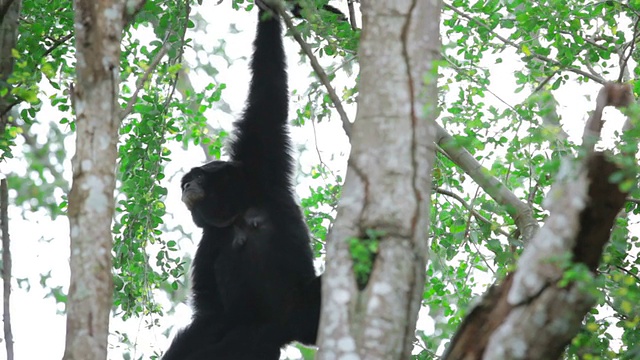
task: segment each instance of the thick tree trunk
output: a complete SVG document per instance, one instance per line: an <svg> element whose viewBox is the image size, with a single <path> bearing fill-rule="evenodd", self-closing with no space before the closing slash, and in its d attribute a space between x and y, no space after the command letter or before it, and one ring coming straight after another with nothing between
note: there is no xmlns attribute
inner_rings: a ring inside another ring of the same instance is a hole
<svg viewBox="0 0 640 360"><path fill-rule="evenodd" d="M319 340L318 359L409 359L413 345L415 325L422 297L427 256L427 233L429 216L431 176L434 154L434 121L437 115L437 73L434 62L440 55L439 30L441 3L437 1L399 1L377 0L362 2L363 29L359 53L361 69L359 83L358 113L351 138L352 147L348 170L337 218L328 241L328 258L323 287L323 304ZM373 267L366 286L360 291L354 276L350 245L356 239L367 239L378 242L377 253L373 255Z"/></svg>
<svg viewBox="0 0 640 360"><path fill-rule="evenodd" d="M114 196L117 143L121 112L117 101L120 77L120 49L123 28L127 14L124 0L95 1L91 0L75 0L76 72L77 77L72 97L76 115L76 153L73 159L73 184L69 196L68 214L70 225L71 250L70 257L71 277L67 307L67 333L64 360L106 359L109 316L112 305L113 290L111 268L112 233L111 226L114 210Z"/></svg>

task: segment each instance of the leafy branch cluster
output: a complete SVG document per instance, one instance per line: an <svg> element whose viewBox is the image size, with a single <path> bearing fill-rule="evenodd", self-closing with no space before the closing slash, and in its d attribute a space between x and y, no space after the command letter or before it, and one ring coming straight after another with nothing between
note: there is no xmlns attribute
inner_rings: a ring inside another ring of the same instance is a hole
<svg viewBox="0 0 640 360"><path fill-rule="evenodd" d="M559 169L560 159L569 154L580 154L579 150L564 131L555 96L570 83L604 82L604 78L615 80L628 71L638 74L640 70L627 64L628 59L638 57L633 45L639 40L636 29L638 10L632 5L615 2L549 1L537 2L515 1L506 3L498 1L474 2L461 0L445 3L443 57L445 61L442 78L441 121L460 147L469 152L479 164L486 166L485 171L525 201L537 222L543 222L549 214L540 206ZM500 279L512 269L527 240L522 238L508 205L488 196L487 189L479 187L443 152L438 157L434 171L435 194L432 213L432 259L428 269L425 300L440 332L420 338L425 354L435 354L442 343L448 340L463 318L471 296L483 293L490 283L486 279ZM608 317L640 319L636 307L613 307L611 299L633 305L639 294L636 281L629 280L637 274L640 264L633 250L638 238L628 234L628 227L636 222L620 218L610 246L605 249L604 264L599 268L604 280L593 283L604 295L582 331L568 351L567 357L631 358L637 349L634 321L613 321ZM513 97L492 83L502 64L518 56L523 67L512 73L517 93L527 94L520 103L514 104L504 99ZM579 270L569 267L565 273L573 280L585 279ZM623 334L622 347L610 340L621 330ZM629 214L637 213L637 203L631 200L626 209ZM637 162L634 156L620 156L620 161ZM640 94L637 82L631 82L635 95ZM638 151L623 151L624 145L614 147L630 155ZM581 117L584 109L574 109Z"/></svg>

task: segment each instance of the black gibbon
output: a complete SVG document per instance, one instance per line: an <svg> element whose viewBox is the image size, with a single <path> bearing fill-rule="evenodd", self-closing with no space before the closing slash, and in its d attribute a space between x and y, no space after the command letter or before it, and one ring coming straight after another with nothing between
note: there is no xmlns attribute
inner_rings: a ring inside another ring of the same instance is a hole
<svg viewBox="0 0 640 360"><path fill-rule="evenodd" d="M247 103L242 118L235 123L234 138L230 143L230 161L215 161L191 170L182 178L182 199L191 213L193 221L204 230L192 266L192 305L194 313L191 323L176 336L163 358L167 360L202 360L206 359L261 360L278 359L281 347L293 341L315 345L320 311L321 280L315 274L309 234L301 211L295 199L292 180L294 165L290 152L291 143L287 128L288 116L288 85L280 19L258 0L259 19L251 64L252 76Z"/></svg>

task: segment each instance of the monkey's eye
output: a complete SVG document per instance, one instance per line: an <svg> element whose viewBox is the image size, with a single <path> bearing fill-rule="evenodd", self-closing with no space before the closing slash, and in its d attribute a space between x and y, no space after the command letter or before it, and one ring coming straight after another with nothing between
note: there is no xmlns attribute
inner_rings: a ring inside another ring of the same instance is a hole
<svg viewBox="0 0 640 360"><path fill-rule="evenodd" d="M187 185L191 182L195 180L197 180L203 177L205 172L198 168L195 168L182 179L181 188L184 191Z"/></svg>

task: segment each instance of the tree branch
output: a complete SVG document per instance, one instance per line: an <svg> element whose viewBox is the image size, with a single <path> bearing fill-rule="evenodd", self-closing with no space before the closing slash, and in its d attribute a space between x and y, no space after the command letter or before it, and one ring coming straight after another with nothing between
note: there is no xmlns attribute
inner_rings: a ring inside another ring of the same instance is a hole
<svg viewBox="0 0 640 360"><path fill-rule="evenodd" d="M596 108L589 118L585 125L582 141L582 147L586 150L587 154L593 153L596 143L600 138L601 131L603 126L602 115L604 107L609 106L614 106L617 108L629 106L633 100L633 94L630 84L608 83L599 91L596 101Z"/></svg>
<svg viewBox="0 0 640 360"><path fill-rule="evenodd" d="M638 205L640 205L640 199L637 199L628 197L626 200L628 202Z"/></svg>
<svg viewBox="0 0 640 360"><path fill-rule="evenodd" d="M311 49L294 26L291 19L284 10L282 6L278 6L277 10L279 14L284 20L287 27L293 36L309 59L313 69L320 81L325 87L342 121L342 125L346 134L350 139L351 135L352 124L349 120L338 96L331 84L330 80L314 55Z"/></svg>
<svg viewBox="0 0 640 360"><path fill-rule="evenodd" d="M460 167L490 196L499 204L505 207L507 213L511 216L522 235L525 243L529 241L538 229L538 225L533 216L532 210L527 204L523 202L495 177L490 174L467 150L457 144L451 135L443 128L438 124L436 124L436 144L440 146L439 150L447 156Z"/></svg>
<svg viewBox="0 0 640 360"><path fill-rule="evenodd" d="M493 222L482 215L477 211L460 196L457 194L448 190L443 189L434 187L433 189L434 191L443 195L451 197L455 199L462 204L462 206L466 208L477 220L493 226ZM495 231L509 238L510 234L499 228L498 227Z"/></svg>
<svg viewBox="0 0 640 360"><path fill-rule="evenodd" d="M145 82L149 79L150 75L157 66L169 49L165 41L161 47L159 51L151 62L141 78L140 77L136 85L136 88L132 96L129 100L125 108L121 111L120 118L122 120L128 116L131 112L137 100L138 94L144 85Z"/></svg>
<svg viewBox="0 0 640 360"><path fill-rule="evenodd" d="M349 19L351 26L353 30L357 30L357 24L355 11L354 6L354 0L348 0L347 3L348 3L349 15Z"/></svg>
<svg viewBox="0 0 640 360"><path fill-rule="evenodd" d="M620 74L618 80L619 83L623 81L624 77L625 70L629 60L633 53L634 52L635 44L637 40L639 24L640 24L640 18L638 18L634 25L634 29L632 38L628 47L629 51L626 57L621 57L621 67ZM623 53L624 55L624 50Z"/></svg>
<svg viewBox="0 0 640 360"><path fill-rule="evenodd" d="M2 108L0 108L0 118L4 118L9 112L13 107L19 104L23 101L21 98L16 98L16 99Z"/></svg>
<svg viewBox="0 0 640 360"><path fill-rule="evenodd" d="M75 35L72 33L64 36L58 39L54 40L52 46L47 49L44 53L42 57L46 57L50 54L57 48L73 37Z"/></svg>

